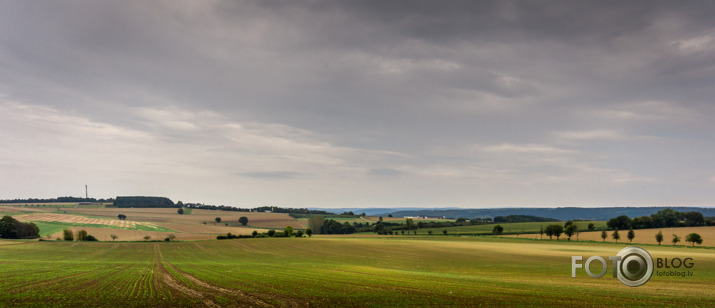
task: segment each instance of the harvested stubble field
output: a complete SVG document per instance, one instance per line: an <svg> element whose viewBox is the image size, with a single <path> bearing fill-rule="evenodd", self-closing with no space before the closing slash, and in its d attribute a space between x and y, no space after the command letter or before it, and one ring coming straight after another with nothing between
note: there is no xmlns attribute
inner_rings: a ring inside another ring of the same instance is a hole
<svg viewBox="0 0 715 308"><path fill-rule="evenodd" d="M646 284L638 288L627 287L608 275L599 279L590 278L583 272L571 279L571 255L614 255L627 244L532 241L523 239L444 237L325 238L275 238L216 241L149 243L86 243L19 241L0 241L0 263L4 264L0 276L0 305L103 306L110 305L135 306L439 306L514 305L543 305L646 306L659 305L682 306L710 306L715 297L715 255L711 249L647 246L653 257L692 257L695 261L692 277L654 277Z"/></svg>
<svg viewBox="0 0 715 308"><path fill-rule="evenodd" d="M21 221L34 221L40 228L40 235L53 239L62 236L62 229L67 228L75 231L83 229L100 240L111 240L111 234L117 235L121 241L141 241L147 235L151 236L153 240L161 240L170 234L174 234L178 240L199 240L216 239L216 235L223 235L227 233L248 235L255 231L264 232L269 228L282 229L289 225L299 230L306 228L306 224L286 214L280 213L246 212L220 211L192 209L189 214L177 214L177 208L33 208L6 206L0 206L0 214L9 214ZM248 225L244 227L237 220L242 216L246 216L249 220ZM117 219L118 214L123 214L127 216L126 220ZM222 218L220 224L215 221L216 217Z"/></svg>
<svg viewBox="0 0 715 308"><path fill-rule="evenodd" d="M119 208L89 209L73 208L71 209L63 209L70 213L75 213L96 216L116 218L118 214L126 214L128 220L132 220L150 222L161 225L167 223L178 225L203 225L203 221L209 225L214 224L216 216L222 219L220 225L227 223L230 225L239 226L238 219L245 215L249 220L248 226L256 228L284 228L289 225L301 230L307 227L304 224L287 214L279 213L245 212L223 211L192 209L190 214L177 214L177 208Z"/></svg>

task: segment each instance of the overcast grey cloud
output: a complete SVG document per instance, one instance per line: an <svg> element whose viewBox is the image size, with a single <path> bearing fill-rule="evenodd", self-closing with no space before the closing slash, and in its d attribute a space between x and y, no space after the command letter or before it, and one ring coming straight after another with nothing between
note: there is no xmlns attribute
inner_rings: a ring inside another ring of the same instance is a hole
<svg viewBox="0 0 715 308"><path fill-rule="evenodd" d="M715 4L705 1L317 1L0 1L0 199L81 195L87 183L92 196L161 195L177 200L239 206L278 205L295 207L442 206L478 207L522 206L714 205L715 191L715 86Z"/></svg>

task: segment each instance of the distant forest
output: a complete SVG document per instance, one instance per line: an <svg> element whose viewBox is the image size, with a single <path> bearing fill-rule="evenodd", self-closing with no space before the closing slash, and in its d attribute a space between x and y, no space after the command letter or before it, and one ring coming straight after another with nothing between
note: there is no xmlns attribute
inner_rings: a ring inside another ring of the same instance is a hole
<svg viewBox="0 0 715 308"><path fill-rule="evenodd" d="M4 204L11 203L61 203L68 202L66 203L75 202L90 202L105 203L109 203L115 201L112 198L106 199L84 198L67 196L69 197L61 197L45 199L34 198L22 199L10 199L0 200L0 203Z"/></svg>
<svg viewBox="0 0 715 308"><path fill-rule="evenodd" d="M119 208L131 208L129 207L138 208L168 208L181 207L174 204L175 203L168 198L164 197L138 196L118 196L114 201L113 206Z"/></svg>

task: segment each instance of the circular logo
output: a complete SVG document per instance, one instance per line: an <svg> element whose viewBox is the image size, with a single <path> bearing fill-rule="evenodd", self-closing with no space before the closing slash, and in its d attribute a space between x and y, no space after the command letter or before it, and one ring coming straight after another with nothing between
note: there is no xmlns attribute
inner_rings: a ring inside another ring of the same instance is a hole
<svg viewBox="0 0 715 308"><path fill-rule="evenodd" d="M630 246L623 249L616 255L622 258L621 259L617 266L617 278L625 285L632 287L636 287L645 284L651 277L654 270L654 266L652 258L646 250L642 248L634 246Z"/></svg>

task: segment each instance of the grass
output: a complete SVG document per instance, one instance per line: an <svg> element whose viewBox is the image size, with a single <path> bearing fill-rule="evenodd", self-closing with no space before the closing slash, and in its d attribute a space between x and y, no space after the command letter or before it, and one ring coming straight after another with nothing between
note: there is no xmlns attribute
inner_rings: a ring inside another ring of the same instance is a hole
<svg viewBox="0 0 715 308"><path fill-rule="evenodd" d="M37 225L40 230L40 236L43 237L57 233L67 228L67 226L56 223L47 222L35 221L34 224Z"/></svg>
<svg viewBox="0 0 715 308"><path fill-rule="evenodd" d="M385 306L564 305L709 306L715 298L715 255L708 249L647 246L653 257L693 256L696 264L693 277L663 277L654 275L646 285L635 288L627 287L608 275L599 279L590 278L583 271L571 279L570 256L614 255L627 244L540 241L491 237L417 237L345 238L277 238L216 241L154 243L103 243L0 241L0 263L4 264L0 276L0 305L100 306L120 304L124 306L183 306L210 305L259 306L263 304L303 306Z"/></svg>

